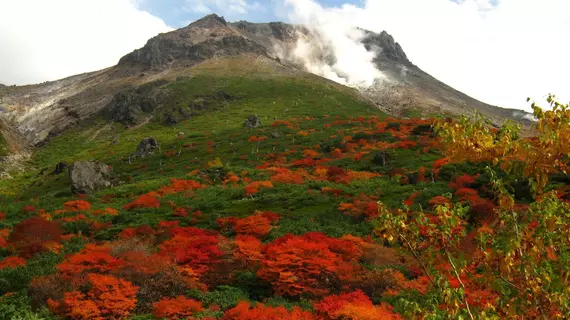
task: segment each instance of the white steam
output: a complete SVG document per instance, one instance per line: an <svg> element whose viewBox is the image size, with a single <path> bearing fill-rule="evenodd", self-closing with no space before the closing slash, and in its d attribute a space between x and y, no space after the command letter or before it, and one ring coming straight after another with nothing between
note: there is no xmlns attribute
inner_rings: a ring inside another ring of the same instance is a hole
<svg viewBox="0 0 570 320"><path fill-rule="evenodd" d="M513 117L525 119L530 121L535 122L539 120L532 114L524 112L514 111L512 115L513 115Z"/></svg>
<svg viewBox="0 0 570 320"><path fill-rule="evenodd" d="M332 11L325 9L319 4L312 0L284 0L289 12L289 19L294 23L302 25L309 30L309 34L305 35L299 32L296 45L284 58L302 65L310 72L342 84L355 87L366 88L371 87L378 79L385 79L384 75L376 67L373 62L376 52L367 50L362 41L365 35L363 31L358 29L351 23ZM281 48L281 52L287 51Z"/></svg>

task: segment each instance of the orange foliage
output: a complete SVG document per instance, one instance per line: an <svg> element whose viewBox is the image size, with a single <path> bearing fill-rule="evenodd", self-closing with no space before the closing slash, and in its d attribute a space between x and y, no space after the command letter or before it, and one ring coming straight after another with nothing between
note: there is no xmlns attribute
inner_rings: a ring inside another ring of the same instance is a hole
<svg viewBox="0 0 570 320"><path fill-rule="evenodd" d="M403 204L409 207L411 207L414 203L415 198L422 192L417 191L412 194L405 200L404 199Z"/></svg>
<svg viewBox="0 0 570 320"><path fill-rule="evenodd" d="M117 210L113 208L107 208L100 210L96 210L91 213L94 215L110 215L114 216L118 215L118 210Z"/></svg>
<svg viewBox="0 0 570 320"><path fill-rule="evenodd" d="M258 303L252 308L249 302L240 301L237 306L227 311L222 318L222 320L300 320L315 320L317 319L311 312L303 310L296 306L290 310L287 310L284 306L275 307L271 307Z"/></svg>
<svg viewBox="0 0 570 320"><path fill-rule="evenodd" d="M234 226L235 233L246 235L251 235L255 237L262 238L266 236L270 232L271 228L270 220L260 214L256 214L245 218L240 219L236 219Z"/></svg>
<svg viewBox="0 0 570 320"><path fill-rule="evenodd" d="M98 273L107 273L112 271L123 263L122 261L110 255L111 250L110 246L99 246L91 244L87 244L85 248L78 253L68 256L66 260L57 265L57 269L61 272L64 277L71 278L80 278L82 274L97 272Z"/></svg>
<svg viewBox="0 0 570 320"><path fill-rule="evenodd" d="M252 195L258 192L260 192L259 191L261 187L268 188L272 188L274 187L271 181L255 181L250 183L245 187L246 196L247 195Z"/></svg>
<svg viewBox="0 0 570 320"><path fill-rule="evenodd" d="M244 267L254 267L258 265L263 258L263 254L261 253L262 247L261 241L257 238L247 235L238 235L235 240L234 243L235 248L233 254L233 259Z"/></svg>
<svg viewBox="0 0 570 320"><path fill-rule="evenodd" d="M444 205L449 205L451 204L451 200L443 196L436 196L431 199L430 199L429 203L431 206Z"/></svg>
<svg viewBox="0 0 570 320"><path fill-rule="evenodd" d="M201 229L190 227L186 228L173 228L171 231L173 238L164 242L160 246L160 254L169 258L174 263L192 268L196 273L200 275L208 271L212 265L215 265L223 254L218 245L220 240L220 237Z"/></svg>
<svg viewBox="0 0 570 320"><path fill-rule="evenodd" d="M183 296L179 296L175 298L165 298L153 304L154 309L153 314L156 318L161 319L165 318L168 319L186 319L191 316L195 313L200 312L204 310L200 302L192 299L188 299Z"/></svg>
<svg viewBox="0 0 570 320"><path fill-rule="evenodd" d="M90 209L92 205L88 202L84 200L75 200L73 201L69 201L64 203L64 209L68 211L86 211Z"/></svg>
<svg viewBox="0 0 570 320"><path fill-rule="evenodd" d="M339 207L338 209L346 215L351 216L357 218L372 218L378 216L378 211L377 198L361 194L354 199L352 203L340 203Z"/></svg>
<svg viewBox="0 0 570 320"><path fill-rule="evenodd" d="M327 237L323 233L311 232L301 236L287 235L276 240L263 248L264 259L260 269L257 274L261 278L271 283L274 291L279 295L290 296L306 295L319 296L328 294L336 282L349 277L356 272L358 267L356 261L361 254L355 244L349 241Z"/></svg>
<svg viewBox="0 0 570 320"><path fill-rule="evenodd" d="M44 244L48 242L58 242L63 234L58 222L48 221L38 217L32 217L17 224L14 228L8 239L8 243L17 250L19 255L25 258L28 258L38 253L45 251Z"/></svg>
<svg viewBox="0 0 570 320"><path fill-rule="evenodd" d="M144 194L132 202L124 206L123 205L123 209L130 210L142 208L160 208L160 203L158 199L157 198L153 196L148 194Z"/></svg>
<svg viewBox="0 0 570 320"><path fill-rule="evenodd" d="M251 136L248 140L250 142L260 142L265 140L269 138L266 136L258 136L260 137L255 136Z"/></svg>
<svg viewBox="0 0 570 320"><path fill-rule="evenodd" d="M5 236L0 235L0 249L7 248L8 248L9 244L8 243L4 237Z"/></svg>
<svg viewBox="0 0 570 320"><path fill-rule="evenodd" d="M281 120L276 120L278 121L274 121L272 124L273 127L282 126L292 127L292 125L289 121Z"/></svg>
<svg viewBox="0 0 570 320"><path fill-rule="evenodd" d="M0 260L0 270L6 268L15 268L21 266L25 266L26 264L26 260L20 257L16 256L10 256Z"/></svg>
<svg viewBox="0 0 570 320"><path fill-rule="evenodd" d="M331 296L327 297L320 302L315 304L314 306L316 313L320 315L326 320L342 319L345 320L398 320L402 319L399 315L392 313L392 309L390 305L383 304L379 306L374 306L367 295L358 290L354 292Z"/></svg>
<svg viewBox="0 0 570 320"><path fill-rule="evenodd" d="M177 208L174 209L174 211L173 215L179 217L184 217L188 216L189 213L188 212L186 209L177 207Z"/></svg>
<svg viewBox="0 0 570 320"><path fill-rule="evenodd" d="M158 195L175 194L183 191L200 189L205 187L205 186L193 180L187 180L171 178L171 184L167 186L160 188L157 192Z"/></svg>
<svg viewBox="0 0 570 320"><path fill-rule="evenodd" d="M437 175L442 167L450 162L450 159L447 157L444 158L436 160L433 164L433 171L434 175Z"/></svg>
<svg viewBox="0 0 570 320"><path fill-rule="evenodd" d="M115 278L116 277L94 274L88 274L87 276L90 286L89 291L85 293L78 291L66 292L61 302L52 300L48 300L48 305L53 313L63 316L68 317L74 320L104 320L108 319L115 320L124 319L128 317L136 305L136 295L138 288L130 282Z"/></svg>

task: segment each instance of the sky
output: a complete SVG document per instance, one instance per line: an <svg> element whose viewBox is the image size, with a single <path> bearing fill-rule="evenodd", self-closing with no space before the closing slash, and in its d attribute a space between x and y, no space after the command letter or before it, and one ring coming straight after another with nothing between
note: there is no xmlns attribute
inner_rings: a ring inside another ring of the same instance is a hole
<svg viewBox="0 0 570 320"><path fill-rule="evenodd" d="M355 26L378 32L385 30L399 42L412 62L436 78L477 99L495 105L529 110L526 97L542 102L548 93L554 93L564 102L570 101L570 42L566 40L570 34L570 1L566 0L49 0L0 0L0 83L21 85L54 80L75 74L102 69L116 64L120 57L145 44L148 39L160 33L182 27L209 13L217 13L230 21L245 20L253 22L283 21L287 22L317 24L325 34L329 31L342 32ZM366 64L354 64L355 72L360 72ZM343 68L351 68L350 59L344 59ZM347 56L351 52L338 52ZM327 34L334 40L335 35Z"/></svg>

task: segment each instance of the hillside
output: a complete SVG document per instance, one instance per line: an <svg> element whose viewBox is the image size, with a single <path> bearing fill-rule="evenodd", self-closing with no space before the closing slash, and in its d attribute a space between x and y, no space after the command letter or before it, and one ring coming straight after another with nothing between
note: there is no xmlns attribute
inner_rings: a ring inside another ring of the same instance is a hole
<svg viewBox="0 0 570 320"><path fill-rule="evenodd" d="M531 319L564 319L570 317L570 238L570 192L567 165L570 161L570 107L559 105L557 111L538 114L537 139L521 138L518 130L510 125L497 129L475 119L461 120L443 117L440 110L428 108L418 114L415 109L398 109L412 117L395 117L379 107L371 95L313 75L273 56L267 45L277 39L285 46L297 28L283 24L228 23L218 16L209 16L182 29L150 39L146 46L123 57L117 66L40 85L0 88L0 150L10 150L6 167L11 179L0 179L0 319L87 320L118 319L326 320L419 319L502 319L524 317ZM415 68L416 78L406 83L415 94L426 89L437 99L468 99ZM391 47L377 63L407 59L403 50L385 32L373 40ZM28 161L12 161L15 155L29 156ZM430 86L417 89L423 80Z"/></svg>

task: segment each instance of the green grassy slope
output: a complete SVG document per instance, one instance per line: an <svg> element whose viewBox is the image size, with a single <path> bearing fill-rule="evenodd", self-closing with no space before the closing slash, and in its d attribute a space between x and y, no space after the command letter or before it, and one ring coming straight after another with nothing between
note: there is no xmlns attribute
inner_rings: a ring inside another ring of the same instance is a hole
<svg viewBox="0 0 570 320"><path fill-rule="evenodd" d="M52 215L67 201L78 199L71 193L67 174L50 174L57 163L96 159L112 166L119 185L82 198L92 204L91 210L115 208L120 212L117 216L93 216L87 212L87 218L111 225L96 231L86 220L68 221L62 226L66 232L87 235L90 241L113 240L125 228L145 225L156 226L159 221L178 220L183 225L192 225L200 228L217 229L216 219L230 216L245 217L257 210L278 212L283 218L263 241L270 241L288 233L301 234L317 230L335 238L350 234L358 236L371 235L372 223L341 214L339 204L352 201L362 194L374 197L395 208L417 191L422 191L415 200L416 206L426 206L431 197L449 192L448 180L413 183L401 183L401 176L409 174L416 176L421 167L430 168L433 162L442 156L436 148L427 149L429 134L422 131L410 132L416 125L389 118L373 106L360 99L355 92L312 76L304 77L292 75L268 76L264 74L246 76L197 72L191 78L170 83L164 88L170 92L170 102L155 112L153 120L141 126L129 129L101 118L95 118L51 140L35 153L31 165L35 168L10 180L0 182L0 210L6 217L0 221L0 229L9 229L25 219L37 215L39 208ZM251 196L243 192L246 184L241 182L234 187L222 183L230 172L253 181L269 180L272 174L266 167L278 156L286 156L286 167L296 170L300 167L290 164L305 157L305 152L311 150L318 152L318 158L330 158L325 165L361 172L374 172L380 176L343 183L309 178L302 184L278 183ZM26 288L33 277L53 273L55 265L68 253L78 251L84 243L77 240L67 243L61 253L48 253L30 259L27 267L0 270L0 295L9 292L17 292L6 305L24 312L31 307ZM120 209L138 196L169 184L171 178L194 179L209 186L191 193L177 193L161 197L161 208L128 211ZM180 105L187 104L202 96L211 96L221 91L234 98L219 104L215 110L207 110L192 118L172 126L164 125L164 114ZM377 150L358 147L339 158L330 157L335 148L345 149L347 142L357 144L363 140L374 144L378 142L393 143L405 140L417 141L417 145L407 148L392 148L386 152L386 164L380 164L376 156ZM161 153L128 163L129 154L135 151L138 144L144 137L155 137L161 145ZM203 213L203 218L193 221L191 216L182 218L173 215L172 204ZM244 120L254 113L262 119L262 126L251 130L243 127ZM375 133L377 123L384 121L396 132L405 127L402 137L388 132ZM339 190L342 196L321 192L326 188ZM271 125L278 120L288 121L292 126ZM262 142L251 141L253 137L267 136ZM11 254L8 250L0 251L0 259ZM213 166L207 163L220 159L221 166ZM0 306L0 314L19 314L4 310ZM277 304L298 303L282 299ZM272 302L272 298L261 296L261 300ZM248 291L248 284L237 289ZM113 144L113 138L119 134L118 142ZM26 210L26 206L33 206L35 210Z"/></svg>

